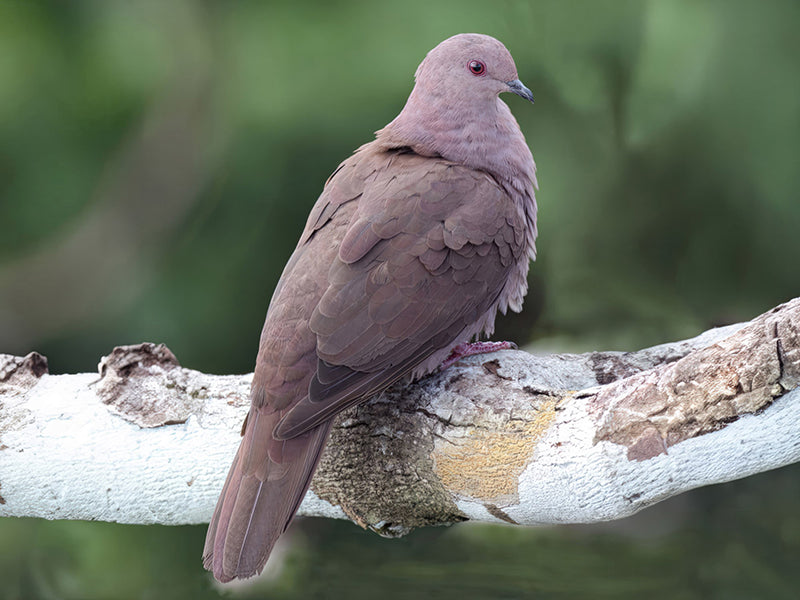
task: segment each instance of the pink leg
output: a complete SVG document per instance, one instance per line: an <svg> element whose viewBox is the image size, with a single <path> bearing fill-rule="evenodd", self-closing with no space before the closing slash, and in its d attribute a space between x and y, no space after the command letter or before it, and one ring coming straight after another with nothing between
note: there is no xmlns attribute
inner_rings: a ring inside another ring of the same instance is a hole
<svg viewBox="0 0 800 600"><path fill-rule="evenodd" d="M440 365L439 369L444 370L465 357L480 354L493 352L506 349L517 349L516 343L506 341L498 342L484 341L486 342L477 342L460 344L452 349L451 353L445 361Z"/></svg>

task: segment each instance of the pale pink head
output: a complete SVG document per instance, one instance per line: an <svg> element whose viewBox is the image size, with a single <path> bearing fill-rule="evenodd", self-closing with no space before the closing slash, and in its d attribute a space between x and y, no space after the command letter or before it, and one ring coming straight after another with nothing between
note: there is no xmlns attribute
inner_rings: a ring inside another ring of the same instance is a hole
<svg viewBox="0 0 800 600"><path fill-rule="evenodd" d="M445 40L429 52L416 71L414 87L401 113L377 134L379 145L388 148L406 147L423 156L437 156L491 173L508 189L520 194L532 207L535 182L535 164L519 127L508 107L499 97L500 93L511 92L533 101L532 92L520 82L512 56L501 42L487 35L469 33L456 35Z"/></svg>
<svg viewBox="0 0 800 600"><path fill-rule="evenodd" d="M503 44L494 38L486 35L470 33L456 35L446 39L429 52L418 68L415 75L416 84L415 93L434 96L461 96L468 94L473 102L482 97L490 99L502 92L512 92L533 102L532 92L519 81L514 59Z"/></svg>

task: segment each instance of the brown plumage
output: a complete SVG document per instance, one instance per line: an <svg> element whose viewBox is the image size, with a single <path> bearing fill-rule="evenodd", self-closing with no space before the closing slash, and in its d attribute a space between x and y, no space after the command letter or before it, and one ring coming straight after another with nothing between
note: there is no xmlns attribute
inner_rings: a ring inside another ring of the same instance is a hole
<svg viewBox="0 0 800 600"><path fill-rule="evenodd" d="M510 91L532 100L529 90L519 82L512 56L498 40L477 34L462 34L446 40L430 52L417 71L416 84L401 114L337 168L329 178L274 292L263 329L251 393L252 406L244 428L244 435L208 529L203 563L221 581L254 575L262 569L277 538L287 528L307 490L329 432L332 418L340 411L364 401L401 378L416 378L435 370L455 346L481 334L492 334L496 311L519 310L527 288L526 277L536 238L535 165L515 119L497 94Z"/></svg>

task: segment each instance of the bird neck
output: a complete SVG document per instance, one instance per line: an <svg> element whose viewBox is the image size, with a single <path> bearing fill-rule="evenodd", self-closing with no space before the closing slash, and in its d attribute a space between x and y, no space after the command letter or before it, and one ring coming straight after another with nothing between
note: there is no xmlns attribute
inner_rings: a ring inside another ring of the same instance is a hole
<svg viewBox="0 0 800 600"><path fill-rule="evenodd" d="M535 184L535 166L532 156L519 127L508 106L496 96L489 98L483 103L476 103L475 98L441 97L437 89L422 91L416 86L401 113L390 123L376 133L378 145L385 149L406 147L423 156L435 156L489 173L511 194L533 198Z"/></svg>
<svg viewBox="0 0 800 600"><path fill-rule="evenodd" d="M537 208L534 194L537 188L535 163L518 124L507 105L497 97L488 98L486 103L476 103L474 98L442 97L439 89L425 90L415 87L401 113L385 127L377 132L375 143L379 149L410 148L413 152L425 156L439 157L488 173L517 201L527 223L526 245L530 258L535 257L536 219Z"/></svg>

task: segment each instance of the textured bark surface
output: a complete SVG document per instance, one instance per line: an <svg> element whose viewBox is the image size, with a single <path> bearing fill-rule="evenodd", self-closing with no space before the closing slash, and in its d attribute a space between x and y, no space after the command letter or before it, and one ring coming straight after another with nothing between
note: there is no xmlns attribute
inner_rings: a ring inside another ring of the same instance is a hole
<svg viewBox="0 0 800 600"><path fill-rule="evenodd" d="M665 364L606 386L593 400L591 410L599 423L597 439L628 446L628 458L644 460L667 452L668 448L684 440L716 430L746 414L753 414L764 408L800 383L800 317L792 304L787 304L759 317L738 332L710 346L692 353L671 364Z"/></svg>
<svg viewBox="0 0 800 600"><path fill-rule="evenodd" d="M414 527L471 519L526 524L596 521L624 517L652 503L694 487L733 479L800 460L800 299L794 299L747 323L709 331L696 338L629 353L605 352L537 356L514 350L471 357L418 383L398 385L368 403L341 414L300 514L349 518L386 536L402 535ZM100 362L99 374L49 375L45 358L33 352L26 357L0 356L0 516L94 519L132 523L196 523L208 520L239 437L241 422L247 410L250 375L213 376L182 368L165 346L144 344L117 348Z"/></svg>

